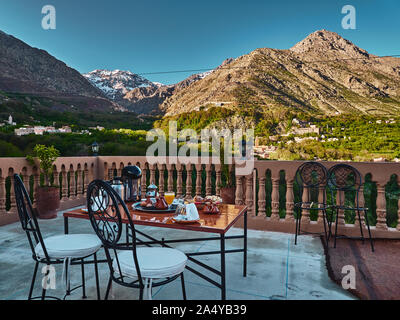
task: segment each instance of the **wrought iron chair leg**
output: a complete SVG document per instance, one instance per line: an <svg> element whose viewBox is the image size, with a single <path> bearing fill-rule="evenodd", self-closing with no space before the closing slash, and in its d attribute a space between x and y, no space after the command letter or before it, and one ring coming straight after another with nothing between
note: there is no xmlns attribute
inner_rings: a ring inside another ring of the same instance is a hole
<svg viewBox="0 0 400 320"><path fill-rule="evenodd" d="M140 287L139 300L143 300L143 289L144 288Z"/></svg>
<svg viewBox="0 0 400 320"><path fill-rule="evenodd" d="M110 275L107 287L105 298L105 300L108 300L108 296L110 291L112 282L112 278L111 275Z"/></svg>
<svg viewBox="0 0 400 320"><path fill-rule="evenodd" d="M296 218L295 233L295 245L297 245L298 228L298 221L299 217L297 214Z"/></svg>
<svg viewBox="0 0 400 320"><path fill-rule="evenodd" d="M46 290L44 286L43 285L42 292L41 300L45 300ZM50 266L50 264L47 264L47 266Z"/></svg>
<svg viewBox="0 0 400 320"><path fill-rule="evenodd" d="M323 217L324 230L326 245L328 248L328 238L326 226L327 220L326 216L326 212L324 208L322 211Z"/></svg>
<svg viewBox="0 0 400 320"><path fill-rule="evenodd" d="M334 244L334 248L336 248L337 233L338 231L338 221L339 211L337 208L336 212L336 216L335 231Z"/></svg>
<svg viewBox="0 0 400 320"><path fill-rule="evenodd" d="M185 287L184 276L182 271L181 276L181 282L182 288L183 300L187 300Z"/></svg>
<svg viewBox="0 0 400 320"><path fill-rule="evenodd" d="M95 277L96 284L97 298L99 300L101 300L100 291L99 283L98 268L97 257L97 253L95 253L94 256L94 261Z"/></svg>
<svg viewBox="0 0 400 320"><path fill-rule="evenodd" d="M372 252L374 252L374 248L373 241L371 234L369 222L367 214L367 210L365 210L365 219L367 226L369 236L371 247Z"/></svg>
<svg viewBox="0 0 400 320"><path fill-rule="evenodd" d="M329 221L327 216L327 220L328 226L329 231L327 241L328 243L332 235L332 221L333 223L332 214Z"/></svg>
<svg viewBox="0 0 400 320"><path fill-rule="evenodd" d="M38 268L39 264L40 263L36 261L33 275L30 288L28 298L28 300L31 300L33 291L36 278Z"/></svg>
<svg viewBox="0 0 400 320"><path fill-rule="evenodd" d="M360 210L357 210L359 221L360 232L362 240L363 245L365 241L365 240L362 228L362 223L360 214Z"/></svg>
<svg viewBox="0 0 400 320"><path fill-rule="evenodd" d="M84 259L81 259L81 266L82 282L82 299L86 299L87 298L86 294L85 279L85 274L84 263Z"/></svg>
<svg viewBox="0 0 400 320"><path fill-rule="evenodd" d="M298 223L298 232L297 230L298 237L301 233L301 226L302 212L300 208L300 211Z"/></svg>

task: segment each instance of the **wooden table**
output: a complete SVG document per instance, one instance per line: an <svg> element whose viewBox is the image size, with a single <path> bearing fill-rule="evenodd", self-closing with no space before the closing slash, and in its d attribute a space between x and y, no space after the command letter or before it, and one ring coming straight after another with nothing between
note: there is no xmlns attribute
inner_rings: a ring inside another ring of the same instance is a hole
<svg viewBox="0 0 400 320"><path fill-rule="evenodd" d="M226 300L226 272L225 253L232 253L243 252L243 276L246 277L247 271L247 207L242 205L231 205L225 204L219 205L220 214L208 214L199 209L200 221L189 224L185 224L173 222L172 218L173 214L146 213L132 209L132 203L127 203L132 219L135 225L139 225L202 232L214 234L213 236L202 238L168 239L157 239L141 231L136 229L137 233L146 238L146 241L138 239L138 244L150 246L153 245L161 245L165 247L170 247L168 244L184 242L213 241L218 240L220 243L220 250L213 251L185 252L191 262L202 268L220 276L221 280L219 283L197 270L189 266L185 268L198 276L221 289L221 299ZM194 258L194 256L207 255L220 254L220 271ZM69 231L68 218L89 219L88 214L79 209L64 213L64 230L67 235ZM243 235L226 236L227 231L242 217L244 218L243 231ZM226 239L243 239L243 248L227 250L225 246ZM128 221L127 217L122 216L122 220L126 225L126 235L128 238Z"/></svg>

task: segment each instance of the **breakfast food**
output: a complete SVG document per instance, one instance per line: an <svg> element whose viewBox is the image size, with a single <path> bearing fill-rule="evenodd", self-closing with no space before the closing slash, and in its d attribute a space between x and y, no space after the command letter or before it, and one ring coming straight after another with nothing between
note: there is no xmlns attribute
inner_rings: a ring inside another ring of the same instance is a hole
<svg viewBox="0 0 400 320"><path fill-rule="evenodd" d="M150 197L147 197L146 200L142 201L140 204L141 207L152 207L153 205L153 204Z"/></svg>
<svg viewBox="0 0 400 320"><path fill-rule="evenodd" d="M210 204L207 204L204 208L204 212L207 213L216 214L220 212L218 207L217 206L217 205L209 203Z"/></svg>
<svg viewBox="0 0 400 320"><path fill-rule="evenodd" d="M154 205L156 209L163 210L168 209L168 205L164 197L163 196L158 196L156 199L156 201L155 205Z"/></svg>
<svg viewBox="0 0 400 320"><path fill-rule="evenodd" d="M214 195L210 196L207 196L206 199L205 197L206 201L211 201L213 203L222 203L222 198L218 196Z"/></svg>

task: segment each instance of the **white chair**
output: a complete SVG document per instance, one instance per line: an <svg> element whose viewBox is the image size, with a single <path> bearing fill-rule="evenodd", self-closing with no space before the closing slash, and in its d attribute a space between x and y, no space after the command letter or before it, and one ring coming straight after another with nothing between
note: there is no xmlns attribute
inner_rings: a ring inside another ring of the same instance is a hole
<svg viewBox="0 0 400 320"><path fill-rule="evenodd" d="M156 287L170 282L180 277L181 279L183 298L186 299L186 296L183 272L187 263L187 256L182 252L176 249L161 247L137 247L137 242L134 224L129 214L129 211L120 196L107 182L100 180L95 180L89 184L87 193L88 195L88 203L87 204L90 220L96 233L102 241L105 251L110 270L110 276L107 288L105 299L107 299L110 291L112 282L119 284L126 287L137 288L140 290L139 299L142 300L144 295L150 300L152 287ZM130 233L128 237L131 241L124 243L120 242L123 226L121 215L122 209L130 224L128 229ZM102 195L103 199L106 193L109 201L101 201L101 203L107 203L107 206L99 207L98 195ZM97 202L96 206L93 202Z"/></svg>
<svg viewBox="0 0 400 320"><path fill-rule="evenodd" d="M90 263L94 263L95 269L96 286L98 299L100 299L97 259L96 253L101 247L101 242L96 235L90 234L75 234L59 235L46 238L43 238L35 215L33 211L31 200L19 175L14 174L14 187L17 209L23 230L26 232L32 252L32 256L35 262L34 272L28 296L28 300L41 298L43 300L46 298L59 299L58 297L46 296L46 288L43 288L41 297L32 297L38 267L40 263L50 266L51 265L63 264L63 276L66 286L66 292L64 299L74 290L80 287L83 289L83 298L86 298L85 287L85 282L84 265ZM82 285L71 289L70 286L70 265L81 265L82 281ZM84 260L93 255L93 261L86 261Z"/></svg>

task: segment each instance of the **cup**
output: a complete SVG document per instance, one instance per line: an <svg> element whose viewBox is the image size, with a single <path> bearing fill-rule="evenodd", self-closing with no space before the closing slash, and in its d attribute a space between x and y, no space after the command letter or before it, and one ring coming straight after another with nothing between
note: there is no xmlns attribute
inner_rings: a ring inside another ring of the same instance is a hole
<svg viewBox="0 0 400 320"><path fill-rule="evenodd" d="M168 205L171 205L173 201L175 198L175 193L173 192L165 192L164 195L164 197Z"/></svg>

